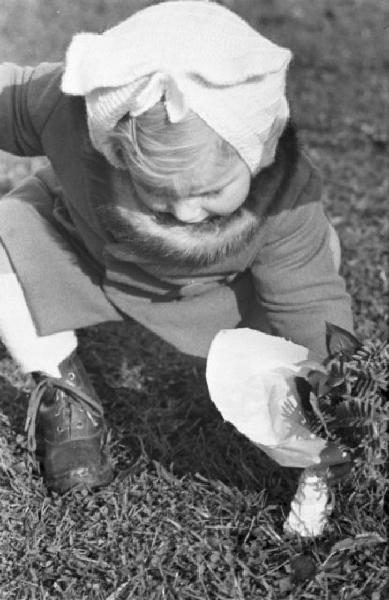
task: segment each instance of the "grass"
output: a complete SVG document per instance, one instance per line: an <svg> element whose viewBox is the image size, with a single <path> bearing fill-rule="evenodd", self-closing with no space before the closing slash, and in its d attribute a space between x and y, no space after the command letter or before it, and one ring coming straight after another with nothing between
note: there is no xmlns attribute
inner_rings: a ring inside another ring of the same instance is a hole
<svg viewBox="0 0 389 600"><path fill-rule="evenodd" d="M207 599L211 600L298 599L384 600L388 594L387 515L375 482L356 473L337 487L335 510L327 533L316 540L286 538L282 532L283 515L296 486L298 470L280 468L252 447L246 439L222 420L208 399L202 370L135 323L108 325L80 331L81 356L104 402L112 431L112 447L118 475L110 486L94 494L77 490L62 497L46 492L27 456L23 425L31 378L21 374L4 349L0 351L0 494L0 600ZM302 138L323 174L323 198L343 242L343 273L353 300L357 334L362 338L386 339L388 330L388 217L384 204L389 192L388 128L389 10L386 0L320 0L261 1L238 0L226 2L275 41L290 47L296 56L290 73L289 91ZM127 16L129 3L124 0L50 0L3 0L0 19L2 59L25 63L60 59L71 35L78 30L100 30ZM0 189L4 192L35 168L41 159L23 160L0 155ZM152 2L131 1L131 10ZM300 565L312 567L308 577Z"/></svg>

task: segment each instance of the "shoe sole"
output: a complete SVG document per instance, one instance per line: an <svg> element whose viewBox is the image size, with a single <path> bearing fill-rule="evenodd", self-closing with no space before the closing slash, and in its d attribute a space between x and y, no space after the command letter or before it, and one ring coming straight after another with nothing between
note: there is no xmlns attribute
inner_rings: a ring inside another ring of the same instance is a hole
<svg viewBox="0 0 389 600"><path fill-rule="evenodd" d="M111 466L107 465L105 469L99 469L98 474L89 468L85 467L81 467L73 470L67 473L66 476L46 479L45 483L47 488L52 491L62 494L72 489L85 488L90 489L94 489L106 486L113 480L114 474Z"/></svg>

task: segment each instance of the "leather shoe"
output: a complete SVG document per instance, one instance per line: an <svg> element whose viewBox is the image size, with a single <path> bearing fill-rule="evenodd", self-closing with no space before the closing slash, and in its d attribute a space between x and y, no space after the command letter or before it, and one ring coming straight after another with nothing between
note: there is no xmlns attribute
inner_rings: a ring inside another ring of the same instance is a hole
<svg viewBox="0 0 389 600"><path fill-rule="evenodd" d="M61 377L56 378L40 372L33 375L37 385L30 397L26 425L29 449L34 453L41 466L45 483L48 488L59 493L63 493L76 486L95 488L108 484L113 479L113 471L108 452L107 441L107 429L104 419L102 405L79 358L74 353L59 365Z"/></svg>

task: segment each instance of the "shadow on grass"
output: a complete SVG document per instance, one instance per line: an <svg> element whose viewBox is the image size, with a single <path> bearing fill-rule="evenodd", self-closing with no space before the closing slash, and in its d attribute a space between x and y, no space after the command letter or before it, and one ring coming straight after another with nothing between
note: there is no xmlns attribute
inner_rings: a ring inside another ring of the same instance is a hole
<svg viewBox="0 0 389 600"><path fill-rule="evenodd" d="M296 489L298 470L281 468L252 444L229 423L225 423L209 397L205 381L205 367L178 352L136 323L130 322L124 324L110 324L83 331L80 341L80 353L105 406L106 414L113 431L113 440L116 445L119 469L124 469L144 451L150 458L159 462L167 469L172 469L176 476L193 475L197 473L208 479L219 480L230 487L257 492L265 490L269 502L288 505Z"/></svg>
<svg viewBox="0 0 389 600"><path fill-rule="evenodd" d="M205 369L173 349L136 323L130 322L123 324L107 324L79 332L79 353L103 402L108 423L112 431L112 448L117 464L117 475L125 473L142 453L159 462L178 477L200 475L208 479L219 481L230 487L249 492L266 491L267 502L287 507L296 489L298 470L281 468L253 445L231 425L225 422L209 398L205 381ZM0 411L9 419L13 432L22 434L31 379L20 374L4 351L0 356Z"/></svg>

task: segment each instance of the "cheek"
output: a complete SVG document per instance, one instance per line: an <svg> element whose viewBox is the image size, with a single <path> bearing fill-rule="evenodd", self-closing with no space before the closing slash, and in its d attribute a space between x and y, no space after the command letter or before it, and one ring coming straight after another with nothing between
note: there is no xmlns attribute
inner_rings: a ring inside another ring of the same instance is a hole
<svg viewBox="0 0 389 600"><path fill-rule="evenodd" d="M238 210L244 203L248 195L250 187L250 177L232 186L224 192L223 196L214 202L210 201L208 207L206 207L209 211L221 216L229 215Z"/></svg>
<svg viewBox="0 0 389 600"><path fill-rule="evenodd" d="M136 199L139 206L147 209L153 212L165 212L167 209L166 202L162 198L158 198L158 196L151 194L146 193L142 191L138 191L140 192L136 192Z"/></svg>

